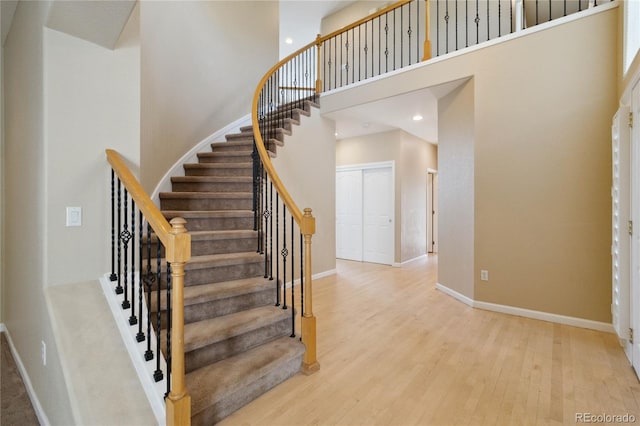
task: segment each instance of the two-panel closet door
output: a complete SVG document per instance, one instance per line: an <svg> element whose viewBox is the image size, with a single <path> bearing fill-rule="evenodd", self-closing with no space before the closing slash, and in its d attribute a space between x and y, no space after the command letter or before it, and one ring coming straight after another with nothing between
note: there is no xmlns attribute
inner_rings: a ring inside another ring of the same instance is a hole
<svg viewBox="0 0 640 426"><path fill-rule="evenodd" d="M362 168L352 167L336 170L336 256L343 259L388 264L392 264L394 257L394 190L393 169L392 165L379 167L363 165Z"/></svg>

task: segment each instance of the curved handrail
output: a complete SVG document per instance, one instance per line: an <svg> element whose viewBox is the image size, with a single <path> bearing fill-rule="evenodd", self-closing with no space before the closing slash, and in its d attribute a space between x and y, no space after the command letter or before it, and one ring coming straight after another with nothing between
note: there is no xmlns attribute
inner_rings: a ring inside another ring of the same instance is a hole
<svg viewBox="0 0 640 426"><path fill-rule="evenodd" d="M403 6L415 0L400 0L382 9L340 29L323 36L318 35L316 39L278 62L267 71L258 84L252 102L252 123L254 131L254 136L256 148L263 165L274 186L285 204L304 234L307 229L303 228L305 222L309 222L303 219L305 216L293 199L281 180L272 163L266 148L259 124L259 107L260 97L265 87L268 80L273 77L276 72L295 58L315 46L317 47L318 63L319 68L320 46L326 41L331 39L336 36L357 27L362 24ZM316 81L315 89L316 95L322 91L319 72Z"/></svg>

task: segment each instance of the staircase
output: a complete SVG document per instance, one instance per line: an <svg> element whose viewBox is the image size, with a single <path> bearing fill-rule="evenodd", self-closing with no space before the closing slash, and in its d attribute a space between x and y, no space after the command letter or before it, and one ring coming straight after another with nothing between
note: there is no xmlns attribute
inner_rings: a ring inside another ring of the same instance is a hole
<svg viewBox="0 0 640 426"><path fill-rule="evenodd" d="M212 151L198 154L198 163L184 164L185 176L172 177L172 192L160 193L161 212L168 221L178 216L186 219L192 242L192 258L185 268L184 307L184 336L186 385L192 399L191 413L193 425L212 425L280 383L299 372L305 347L297 338L291 338L291 311L276 307L276 281L265 278L265 255L258 252L258 232L254 230L253 195L253 127L247 126L240 129L240 133L226 135L226 142L211 143ZM273 157L302 115L310 115L311 108L320 106L311 100L306 100L293 114L293 118L281 119L278 113L270 115L267 120L279 119L282 125L267 143L269 152ZM158 309L155 293L151 298L150 312L155 316ZM167 319L166 312L161 312L162 327L166 327ZM166 306L166 293L161 292L161 307Z"/></svg>

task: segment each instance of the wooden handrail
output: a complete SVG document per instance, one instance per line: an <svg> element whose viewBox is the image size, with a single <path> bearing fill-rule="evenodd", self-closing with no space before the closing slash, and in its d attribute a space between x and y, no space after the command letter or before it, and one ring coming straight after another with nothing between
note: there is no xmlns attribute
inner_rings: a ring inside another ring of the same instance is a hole
<svg viewBox="0 0 640 426"><path fill-rule="evenodd" d="M184 342L184 269L191 256L191 237L185 227L186 221L182 218L175 218L168 222L134 176L116 151L107 148L106 153L108 162L165 248L167 262L171 263L172 269L171 278L172 285L171 302L173 307L171 318L172 329L171 334L171 377L172 383L171 390L166 399L166 425L189 425L191 416L191 400L185 385Z"/></svg>

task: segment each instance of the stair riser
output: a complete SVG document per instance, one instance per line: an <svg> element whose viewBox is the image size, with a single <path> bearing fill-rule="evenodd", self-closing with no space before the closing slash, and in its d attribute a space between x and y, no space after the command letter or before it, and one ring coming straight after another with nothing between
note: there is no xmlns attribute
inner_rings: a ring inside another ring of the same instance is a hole
<svg viewBox="0 0 640 426"><path fill-rule="evenodd" d="M218 217L214 218L188 218L186 228L190 231L224 230L242 230L253 229L254 225L254 221L253 217Z"/></svg>
<svg viewBox="0 0 640 426"><path fill-rule="evenodd" d="M252 238L234 238L210 240L196 240L192 239L191 248L191 255L195 256L232 253L237 252L249 252L257 250L257 236ZM156 243L151 243L151 252L155 256L157 248ZM165 255L164 247L161 247L161 256L164 257Z"/></svg>
<svg viewBox="0 0 640 426"><path fill-rule="evenodd" d="M239 183L227 182L174 182L171 189L175 192L249 192L253 191L253 186L251 182L243 182Z"/></svg>
<svg viewBox="0 0 640 426"><path fill-rule="evenodd" d="M204 366L238 354L267 342L290 334L291 330L291 321L289 317L276 322L253 330L241 335L232 337L228 339L191 351L185 353L185 374Z"/></svg>
<svg viewBox="0 0 640 426"><path fill-rule="evenodd" d="M206 426L214 424L220 421L234 412L281 383L297 374L300 370L302 362L302 355L281 364L280 368L271 370L259 379L251 383L249 387L235 393L227 395L221 400L216 403L197 413L192 413L191 425L196 426Z"/></svg>
<svg viewBox="0 0 640 426"><path fill-rule="evenodd" d="M213 155L199 156L197 160L201 163L245 163L254 161L251 154L244 154L242 155L233 155L229 156L225 155Z"/></svg>
<svg viewBox="0 0 640 426"><path fill-rule="evenodd" d="M274 304L276 295L275 284L272 288L261 291L245 294L214 301L191 305L186 305L184 309L185 315L185 324L186 324L252 309ZM161 311L161 328L166 330L167 322L167 318L166 311ZM152 307L155 309L156 294L152 293ZM155 321L157 313L153 311L151 320Z"/></svg>
<svg viewBox="0 0 640 426"><path fill-rule="evenodd" d="M224 198L206 199L173 198L171 199L161 199L161 209L166 210L251 210L253 207L253 202L252 198L234 198L228 199Z"/></svg>
<svg viewBox="0 0 640 426"><path fill-rule="evenodd" d="M241 167L237 168L185 168L185 176L197 176L230 177L234 176L249 177L253 177L253 167Z"/></svg>
<svg viewBox="0 0 640 426"><path fill-rule="evenodd" d="M236 280L254 277L262 277L264 274L264 260L259 262L243 263L221 266L215 266L196 269L186 270L185 277L185 286L199 285L204 284ZM166 288L166 277L163 273L161 283L162 288Z"/></svg>
<svg viewBox="0 0 640 426"><path fill-rule="evenodd" d="M211 145L213 152L223 152L243 150L253 150L253 140L247 140L246 141L237 143L216 143Z"/></svg>

